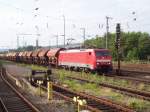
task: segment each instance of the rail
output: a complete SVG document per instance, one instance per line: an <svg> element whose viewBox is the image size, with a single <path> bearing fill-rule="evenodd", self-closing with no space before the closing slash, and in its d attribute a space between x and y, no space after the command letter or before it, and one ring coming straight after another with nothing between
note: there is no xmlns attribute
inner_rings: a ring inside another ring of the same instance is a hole
<svg viewBox="0 0 150 112"><path fill-rule="evenodd" d="M1 73L1 80L3 80L1 83L2 88L1 86L2 89L3 87L4 96L5 94L6 99L9 99L3 103L7 102L7 106L5 106L5 108L9 107L9 111L11 106L12 110L14 109L14 110L21 111L21 109L25 110L26 109L29 111L36 112L40 112L40 110L38 109L28 100L12 85L14 84L11 84L6 78L5 80L6 75L6 71L3 67ZM15 103L12 103L12 102L14 99ZM10 100L10 96L12 96L11 98ZM2 100L3 102L3 97ZM18 100L18 104L17 102ZM3 86L4 85L6 86ZM20 107L20 110L19 109Z"/></svg>
<svg viewBox="0 0 150 112"><path fill-rule="evenodd" d="M0 97L0 103L1 111L4 112L8 112L8 111L5 104L4 103Z"/></svg>

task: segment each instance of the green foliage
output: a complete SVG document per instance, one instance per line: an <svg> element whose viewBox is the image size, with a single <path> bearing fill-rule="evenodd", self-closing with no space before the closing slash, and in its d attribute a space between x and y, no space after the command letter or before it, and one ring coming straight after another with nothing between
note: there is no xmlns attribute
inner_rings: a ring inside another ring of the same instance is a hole
<svg viewBox="0 0 150 112"><path fill-rule="evenodd" d="M128 51L127 55L127 59L130 60L138 60L138 52L137 48L133 48L133 49Z"/></svg>
<svg viewBox="0 0 150 112"><path fill-rule="evenodd" d="M131 32L125 33L127 32L122 32L121 35L121 46L120 50L121 52L121 56L122 60L128 60L126 61L135 60L146 60L149 55L150 57L150 35L148 33L136 32ZM85 43L86 47L103 48L105 47L105 36L101 37L96 36L96 37L85 41ZM115 33L110 33L108 39L108 47L110 50L112 54L114 60L116 60L116 56L115 39Z"/></svg>
<svg viewBox="0 0 150 112"><path fill-rule="evenodd" d="M131 107L137 111L137 112L149 112L150 110L149 108L150 104L149 102L142 100L137 99L135 98L131 98L133 99L129 99L127 100L127 104L130 108ZM145 111L143 111L143 110L144 110Z"/></svg>
<svg viewBox="0 0 150 112"><path fill-rule="evenodd" d="M103 48L104 47L103 43L104 39L101 37L96 36L96 38L90 39L85 41L85 44L88 48L88 46L96 48Z"/></svg>

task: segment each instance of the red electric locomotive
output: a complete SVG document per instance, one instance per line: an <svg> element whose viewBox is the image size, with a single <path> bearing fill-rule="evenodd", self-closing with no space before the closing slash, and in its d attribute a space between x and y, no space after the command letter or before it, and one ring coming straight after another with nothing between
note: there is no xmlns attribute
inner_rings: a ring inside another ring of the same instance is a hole
<svg viewBox="0 0 150 112"><path fill-rule="evenodd" d="M108 50L106 49L79 49L77 50L70 50L60 51L58 61L58 65L60 66L78 69L82 69L86 70L95 71L107 72L112 70L112 58Z"/></svg>

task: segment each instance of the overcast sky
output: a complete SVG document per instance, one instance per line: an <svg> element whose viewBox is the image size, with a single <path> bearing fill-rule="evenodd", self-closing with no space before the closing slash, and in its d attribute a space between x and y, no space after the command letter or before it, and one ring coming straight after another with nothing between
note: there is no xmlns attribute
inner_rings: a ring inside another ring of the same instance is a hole
<svg viewBox="0 0 150 112"><path fill-rule="evenodd" d="M40 39L39 40L39 44L43 46L52 45L56 45L56 39L55 35L59 34L59 44L63 44L63 29L63 15L65 16L66 22L66 38L72 38L76 39L72 42L75 43L82 42L83 40L82 35L83 37L83 32L81 28L86 28L86 38L88 39L93 37L96 35L103 35L106 31L106 16L113 17L109 22L110 32L115 32L115 26L117 22L121 23L121 27L123 31L139 31L146 32L150 33L150 0L0 0L0 48L17 48L17 34L33 34L31 35L18 35L20 39L19 43L22 47L23 42L29 45L35 45L36 38ZM38 33L41 36L34 35ZM38 8L38 10L34 9Z"/></svg>

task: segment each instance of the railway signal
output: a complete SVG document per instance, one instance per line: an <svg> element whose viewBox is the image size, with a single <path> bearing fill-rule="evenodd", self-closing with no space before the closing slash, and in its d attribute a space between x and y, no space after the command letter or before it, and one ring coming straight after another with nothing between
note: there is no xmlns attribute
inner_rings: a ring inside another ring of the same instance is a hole
<svg viewBox="0 0 150 112"><path fill-rule="evenodd" d="M117 56L118 66L118 70L117 68L116 72L119 76L121 72L120 69L120 42L121 32L120 27L120 23L117 23L116 30L116 39L115 46L117 50Z"/></svg>
<svg viewBox="0 0 150 112"><path fill-rule="evenodd" d="M120 47L120 36L121 32L120 28L120 24L118 23L116 27L116 44L115 42L116 49L119 49Z"/></svg>

